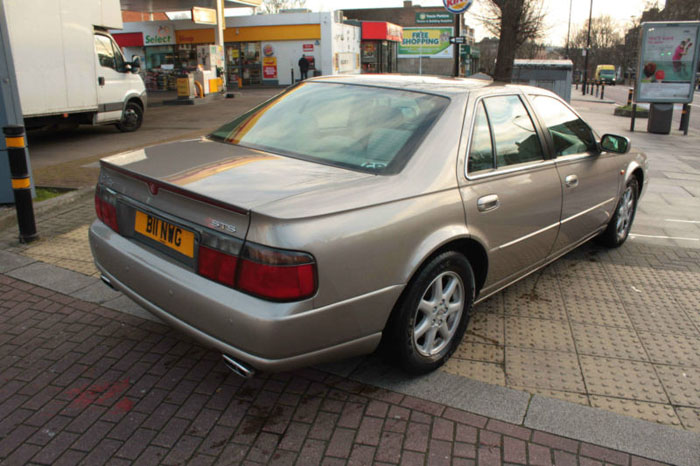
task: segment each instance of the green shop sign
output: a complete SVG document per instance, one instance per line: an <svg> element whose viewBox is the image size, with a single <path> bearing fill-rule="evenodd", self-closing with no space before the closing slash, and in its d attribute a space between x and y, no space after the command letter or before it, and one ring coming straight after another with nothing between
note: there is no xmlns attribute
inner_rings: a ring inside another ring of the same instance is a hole
<svg viewBox="0 0 700 466"><path fill-rule="evenodd" d="M160 37L162 36L153 36L146 34L144 38L145 45L169 44L173 43L171 36Z"/></svg>
<svg viewBox="0 0 700 466"><path fill-rule="evenodd" d="M437 13L415 12L415 20L416 24L454 24L454 15L447 13Z"/></svg>
<svg viewBox="0 0 700 466"><path fill-rule="evenodd" d="M400 58L416 58L420 56L436 58L453 58L452 52L453 48L450 42L450 37L454 28L448 27L423 27L421 28L403 28L403 40L399 47L398 54Z"/></svg>

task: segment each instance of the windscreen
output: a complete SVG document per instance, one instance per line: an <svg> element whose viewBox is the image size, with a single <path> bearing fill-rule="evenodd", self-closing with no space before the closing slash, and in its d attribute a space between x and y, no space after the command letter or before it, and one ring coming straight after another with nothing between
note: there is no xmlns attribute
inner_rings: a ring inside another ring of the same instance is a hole
<svg viewBox="0 0 700 466"><path fill-rule="evenodd" d="M377 174L392 174L400 171L449 102L448 98L417 92L367 86L319 82L308 82L298 85L274 99L261 105L220 128L209 136L214 140L336 166Z"/></svg>

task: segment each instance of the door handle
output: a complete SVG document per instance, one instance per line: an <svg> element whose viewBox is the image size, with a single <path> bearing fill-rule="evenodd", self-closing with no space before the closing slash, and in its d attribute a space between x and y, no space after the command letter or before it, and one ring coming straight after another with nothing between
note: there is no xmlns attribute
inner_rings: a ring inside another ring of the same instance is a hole
<svg viewBox="0 0 700 466"><path fill-rule="evenodd" d="M98 77L98 83L100 86L104 86L105 84L105 78L103 77Z"/></svg>
<svg viewBox="0 0 700 466"><path fill-rule="evenodd" d="M500 205L499 197L495 194L490 195L484 196L477 200L477 207L480 212L485 212L497 209Z"/></svg>
<svg viewBox="0 0 700 466"><path fill-rule="evenodd" d="M578 177L575 175L568 175L565 179L565 183L567 187L574 188L572 187L577 187L579 183Z"/></svg>

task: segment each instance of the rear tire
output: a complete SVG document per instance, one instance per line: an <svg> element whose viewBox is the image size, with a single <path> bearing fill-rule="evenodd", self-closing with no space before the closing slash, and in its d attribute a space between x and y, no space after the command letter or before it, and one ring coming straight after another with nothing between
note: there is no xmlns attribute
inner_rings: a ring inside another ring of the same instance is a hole
<svg viewBox="0 0 700 466"><path fill-rule="evenodd" d="M116 126L121 132L132 132L138 130L142 124L144 110L137 102L128 102L124 109L122 119Z"/></svg>
<svg viewBox="0 0 700 466"><path fill-rule="evenodd" d="M394 353L403 369L412 374L423 374L437 369L452 355L460 343L466 329L471 312L474 293L473 271L468 261L463 255L453 251L447 251L430 260L410 282L397 304L389 324L390 348Z"/></svg>
<svg viewBox="0 0 700 466"><path fill-rule="evenodd" d="M639 185L636 177L632 176L627 182L626 186L615 210L615 212L606 229L598 238L599 243L610 248L616 248L622 245L626 240L629 235L636 212L639 190Z"/></svg>

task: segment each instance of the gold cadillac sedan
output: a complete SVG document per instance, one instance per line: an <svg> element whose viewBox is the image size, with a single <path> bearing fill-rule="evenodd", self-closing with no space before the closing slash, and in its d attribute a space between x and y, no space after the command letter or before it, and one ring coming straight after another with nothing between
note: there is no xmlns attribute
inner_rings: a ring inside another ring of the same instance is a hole
<svg viewBox="0 0 700 466"><path fill-rule="evenodd" d="M289 89L202 138L160 145L103 159L95 197L97 219L90 228L90 244L103 280L161 319L222 354L227 366L247 378L257 371L279 371L373 352L382 339L406 371L418 374L436 369L450 357L464 335L473 305L595 237L610 248L620 246L628 236L647 179L645 155L630 152L627 138L613 135L598 136L564 101L546 90L480 80L390 75L357 75L310 79Z"/></svg>

